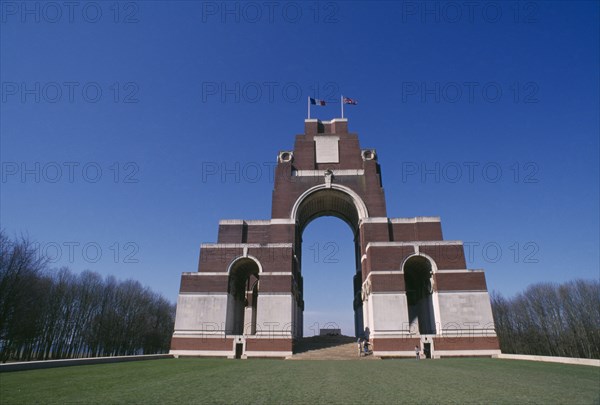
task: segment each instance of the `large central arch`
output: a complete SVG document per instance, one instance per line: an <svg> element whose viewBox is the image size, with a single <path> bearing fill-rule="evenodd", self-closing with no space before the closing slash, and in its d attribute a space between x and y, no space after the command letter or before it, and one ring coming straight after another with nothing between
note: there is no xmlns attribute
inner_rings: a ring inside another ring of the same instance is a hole
<svg viewBox="0 0 600 405"><path fill-rule="evenodd" d="M364 202L352 189L341 185L327 183L310 188L297 199L292 209L292 219L295 223L297 232L295 249L300 277L302 281L302 252L303 234L308 224L318 218L326 216L336 217L342 220L351 228L354 240L355 262L355 270L353 276L353 303L355 336L362 336L364 331L363 307L361 298L362 282L362 277L360 245L360 222L368 217L368 211ZM304 283L301 281L299 290L301 303L300 312L304 311ZM299 322L303 322L303 315L299 314Z"/></svg>
<svg viewBox="0 0 600 405"><path fill-rule="evenodd" d="M335 184L320 184L307 190L297 199L292 208L291 213L291 219L297 224L301 233L309 222L321 216L335 216L341 219L349 225L355 234L359 228L360 221L368 217L368 211L364 202L356 192L346 186Z"/></svg>

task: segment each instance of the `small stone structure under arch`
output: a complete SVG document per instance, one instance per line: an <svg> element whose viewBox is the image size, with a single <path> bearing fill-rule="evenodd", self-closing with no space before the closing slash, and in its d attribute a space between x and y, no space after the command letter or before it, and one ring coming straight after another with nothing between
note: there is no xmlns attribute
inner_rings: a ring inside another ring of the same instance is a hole
<svg viewBox="0 0 600 405"><path fill-rule="evenodd" d="M413 357L415 346L426 348L431 357L466 356L492 356L500 353L484 274L482 270L467 270L462 241L444 241L439 217L388 218L380 167L375 149L361 149L356 133L349 133L347 119L335 119L331 121L305 120L305 133L296 136L294 150L279 152L275 170L271 220L220 220L217 243L201 244L198 272L182 273L171 353L178 356L285 357L292 355L295 342L303 336L302 232L308 223L321 216L333 215L345 221L354 231L356 254L355 269L349 269L354 278L355 331L358 337L367 327L374 355L385 357Z"/></svg>

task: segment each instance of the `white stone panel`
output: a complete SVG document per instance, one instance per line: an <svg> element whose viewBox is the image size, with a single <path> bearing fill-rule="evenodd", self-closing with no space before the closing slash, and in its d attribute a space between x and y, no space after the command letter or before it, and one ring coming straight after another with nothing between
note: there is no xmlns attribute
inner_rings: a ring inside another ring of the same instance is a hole
<svg viewBox="0 0 600 405"><path fill-rule="evenodd" d="M440 292L438 296L440 312L440 321L443 329L488 329L492 328L493 322L493 318L490 300L488 292Z"/></svg>
<svg viewBox="0 0 600 405"><path fill-rule="evenodd" d="M409 323L406 296L403 294L380 294L374 293L370 296L373 318L372 322L375 333L386 331L395 331L408 330Z"/></svg>
<svg viewBox="0 0 600 405"><path fill-rule="evenodd" d="M204 330L209 331L222 330L224 326L225 322L227 306L227 295L199 294L180 294L178 298L175 326L175 331L200 331Z"/></svg>
<svg viewBox="0 0 600 405"><path fill-rule="evenodd" d="M339 136L315 136L316 156L316 163L339 163L339 150L338 146Z"/></svg>
<svg viewBox="0 0 600 405"><path fill-rule="evenodd" d="M292 294L259 294L257 304L257 334L262 335L266 335L273 333L278 335L291 333L292 325L292 316L294 303Z"/></svg>

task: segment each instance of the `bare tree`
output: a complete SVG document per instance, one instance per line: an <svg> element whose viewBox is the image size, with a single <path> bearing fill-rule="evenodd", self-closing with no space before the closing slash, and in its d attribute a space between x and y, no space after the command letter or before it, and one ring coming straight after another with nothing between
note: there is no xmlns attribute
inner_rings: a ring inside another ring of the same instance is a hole
<svg viewBox="0 0 600 405"><path fill-rule="evenodd" d="M119 281L111 275L103 279L99 274L87 271L75 275L67 267L55 270L48 269L44 258L37 257L31 243L25 238L12 241L0 230L0 361L23 360L151 353L168 352L174 322L175 306L134 280Z"/></svg>
<svg viewBox="0 0 600 405"><path fill-rule="evenodd" d="M600 280L576 280L559 285L548 283L540 283L529 286L525 291L510 299L506 299L500 293L492 293L491 298L496 328L502 351L508 353L590 358L600 358Z"/></svg>

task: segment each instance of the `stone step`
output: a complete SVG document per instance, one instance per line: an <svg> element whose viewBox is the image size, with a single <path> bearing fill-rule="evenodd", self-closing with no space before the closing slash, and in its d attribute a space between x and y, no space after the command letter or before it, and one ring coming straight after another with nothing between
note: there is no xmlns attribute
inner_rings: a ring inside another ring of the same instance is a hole
<svg viewBox="0 0 600 405"><path fill-rule="evenodd" d="M372 360L378 358L371 355L363 356L359 356L356 338L345 336L314 336L297 341L294 346L294 354L287 359L296 360Z"/></svg>

